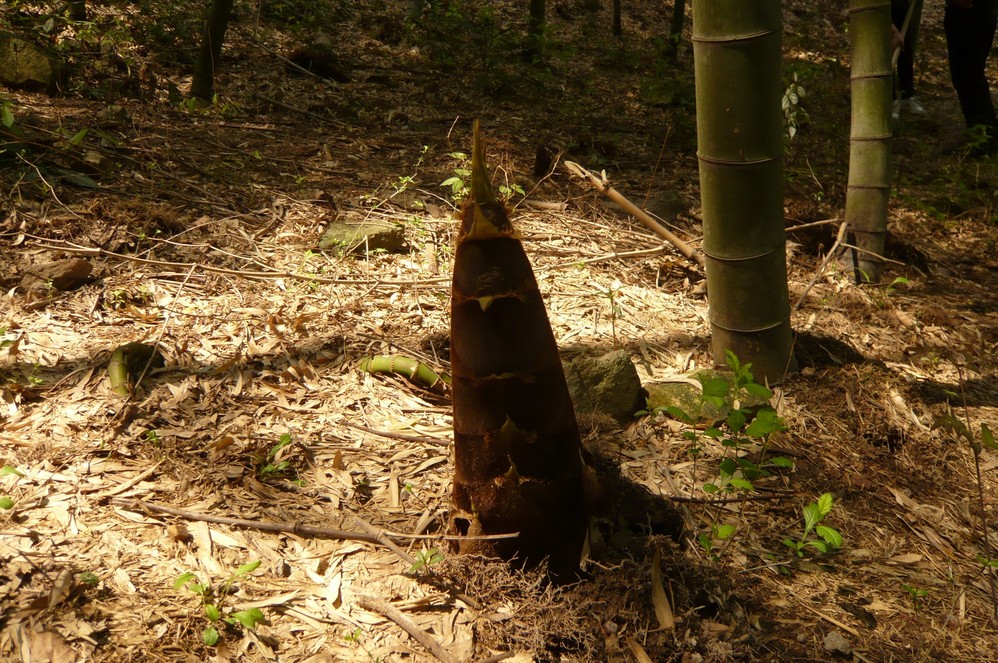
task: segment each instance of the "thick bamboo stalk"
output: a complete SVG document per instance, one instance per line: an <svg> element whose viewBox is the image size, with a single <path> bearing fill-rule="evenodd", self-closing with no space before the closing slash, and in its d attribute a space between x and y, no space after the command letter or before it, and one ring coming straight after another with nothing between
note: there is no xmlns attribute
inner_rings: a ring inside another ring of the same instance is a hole
<svg viewBox="0 0 998 663"><path fill-rule="evenodd" d="M890 0L850 0L849 14L852 58L851 67L851 113L850 154L845 219L855 237L854 242L858 249L854 266L856 282L879 282L883 266L883 255L886 242L888 206L891 183L890 163L892 130L890 114L893 70L890 48Z"/></svg>
<svg viewBox="0 0 998 663"><path fill-rule="evenodd" d="M783 171L781 52L782 19L779 0L693 0L693 28L701 197L703 206L705 263L714 360L723 363L726 349L732 351L744 362L751 362L759 379L777 380L794 367L787 282L783 214Z"/></svg>

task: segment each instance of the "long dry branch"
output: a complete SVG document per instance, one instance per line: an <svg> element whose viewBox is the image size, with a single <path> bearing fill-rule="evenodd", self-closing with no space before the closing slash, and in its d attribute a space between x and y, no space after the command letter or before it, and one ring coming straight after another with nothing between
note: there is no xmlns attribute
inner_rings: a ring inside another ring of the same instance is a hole
<svg viewBox="0 0 998 663"><path fill-rule="evenodd" d="M691 246L659 223L647 213L617 191L604 180L573 161L567 161L563 164L572 174L586 179L599 191L620 205L627 212L642 222L645 226L673 245L684 257L703 268L704 262L703 256L695 251Z"/></svg>
<svg viewBox="0 0 998 663"><path fill-rule="evenodd" d="M428 633L422 629L398 609L382 599L366 595L357 595L357 603L361 607L381 614L398 625L428 650L442 663L460 663L460 661Z"/></svg>
<svg viewBox="0 0 998 663"><path fill-rule="evenodd" d="M396 546L390 538L411 539L429 538L447 540L484 540L516 538L518 533L470 536L436 535L411 535L372 528L367 532L323 528L296 522L266 522L215 515L176 508L133 498L114 498L111 503L138 513L172 515L191 521L199 521L257 530L292 534L305 537L359 541L384 546L394 551Z"/></svg>

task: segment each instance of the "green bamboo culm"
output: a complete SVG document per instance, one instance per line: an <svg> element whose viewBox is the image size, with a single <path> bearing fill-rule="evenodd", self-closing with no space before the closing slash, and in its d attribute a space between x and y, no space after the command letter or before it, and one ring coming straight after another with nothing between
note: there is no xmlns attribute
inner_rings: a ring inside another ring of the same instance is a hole
<svg viewBox="0 0 998 663"><path fill-rule="evenodd" d="M358 364L358 368L364 372L402 375L410 380L431 390L442 391L445 384L449 384L450 378L442 373L438 373L429 366L411 357L400 355L374 355L364 359Z"/></svg>
<svg viewBox="0 0 998 663"><path fill-rule="evenodd" d="M781 58L782 17L780 0L694 0L692 5L699 164L704 233L703 241L714 361L724 363L727 350L753 366L753 372L762 380L774 381L795 368L787 282L783 206L783 149Z"/></svg>
<svg viewBox="0 0 998 663"><path fill-rule="evenodd" d="M890 0L850 0L849 8L851 51L851 113L850 154L845 219L857 248L852 266L857 283L880 282L887 232L888 203L891 185L890 169L892 132L890 112L893 88L893 70L890 48Z"/></svg>

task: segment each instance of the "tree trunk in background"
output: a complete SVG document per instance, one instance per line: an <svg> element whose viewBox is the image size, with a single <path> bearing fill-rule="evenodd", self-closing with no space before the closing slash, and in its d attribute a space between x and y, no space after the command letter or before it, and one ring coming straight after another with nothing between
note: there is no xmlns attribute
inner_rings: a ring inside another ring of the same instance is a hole
<svg viewBox="0 0 998 663"><path fill-rule="evenodd" d="M543 53L543 38L546 8L546 0L530 0L529 9L527 33L527 44L526 53L529 59L536 62L542 59Z"/></svg>
<svg viewBox="0 0 998 663"><path fill-rule="evenodd" d="M783 208L783 166L781 54L782 18L780 0L693 0L693 29L699 162L709 314L715 363L724 363L726 349L734 352L743 363L752 362L754 375L772 382L795 368L787 281Z"/></svg>
<svg viewBox="0 0 998 663"><path fill-rule="evenodd" d="M200 51L195 65L190 94L195 98L207 101L212 99L214 91L213 85L214 77L220 57L222 45L229 20L231 16L233 5L233 0L212 0L204 26Z"/></svg>
<svg viewBox="0 0 998 663"><path fill-rule="evenodd" d="M552 576L571 581L577 572L588 522L583 483L585 469L578 428L553 333L529 261L501 202L496 199L490 186L477 120L474 135L471 194L464 207L455 253L451 309L451 349L455 459L451 529L460 535L520 533L518 538L491 541L467 540L460 542L460 552L494 554L519 563L534 564L548 558Z"/></svg>
<svg viewBox="0 0 998 663"><path fill-rule="evenodd" d="M612 31L613 35L618 37L622 36L621 0L613 0L613 22Z"/></svg>
<svg viewBox="0 0 998 663"><path fill-rule="evenodd" d="M72 0L68 2L69 14L71 20L78 21L85 21L87 18L87 9L85 0Z"/></svg>
<svg viewBox="0 0 998 663"><path fill-rule="evenodd" d="M406 10L403 18L408 21L415 21L422 15L424 8L425 0L408 0Z"/></svg>
<svg viewBox="0 0 998 663"><path fill-rule="evenodd" d="M681 39L685 22L685 16L686 0L674 0L672 18L670 26L670 36L669 43L667 47L667 54L671 60L675 61L678 56Z"/></svg>
<svg viewBox="0 0 998 663"><path fill-rule="evenodd" d="M855 245L859 248L854 265L857 283L878 283L881 277L887 230L888 205L891 183L890 167L892 130L890 112L892 101L893 76L890 46L890 0L849 0L851 54L851 115L850 154L845 216Z"/></svg>

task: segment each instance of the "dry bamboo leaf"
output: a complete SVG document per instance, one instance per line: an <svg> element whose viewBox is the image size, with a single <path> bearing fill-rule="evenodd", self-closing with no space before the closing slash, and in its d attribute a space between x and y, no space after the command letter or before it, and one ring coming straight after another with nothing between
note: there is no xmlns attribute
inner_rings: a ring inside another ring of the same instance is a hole
<svg viewBox="0 0 998 663"><path fill-rule="evenodd" d="M655 612L660 628L664 630L672 630L676 626L672 609L664 588L662 575L660 566L661 560L661 552L656 548L653 558L651 573L651 580L652 598Z"/></svg>
<svg viewBox="0 0 998 663"><path fill-rule="evenodd" d="M71 662L78 660L77 654L60 634L50 630L34 631L25 625L19 624L15 627L14 640L22 663Z"/></svg>
<svg viewBox="0 0 998 663"><path fill-rule="evenodd" d="M48 608L54 608L65 600L73 590L74 584L74 573L68 569L62 569L57 576L49 593L48 602Z"/></svg>
<svg viewBox="0 0 998 663"><path fill-rule="evenodd" d="M259 600L248 602L242 602L234 604L233 608L237 610L247 610L255 608L261 608L278 605L283 605L289 603L301 593L301 590L295 590Z"/></svg>
<svg viewBox="0 0 998 663"><path fill-rule="evenodd" d="M398 476L394 468L393 467L390 474L388 488L389 508L400 508L400 488Z"/></svg>
<svg viewBox="0 0 998 663"><path fill-rule="evenodd" d="M632 654L638 663L653 663L653 661L643 648L637 642L631 638L627 638L626 643Z"/></svg>
<svg viewBox="0 0 998 663"><path fill-rule="evenodd" d="M915 564L923 559L923 555L916 553L910 553L895 556L888 559L887 562L896 564L907 565Z"/></svg>

